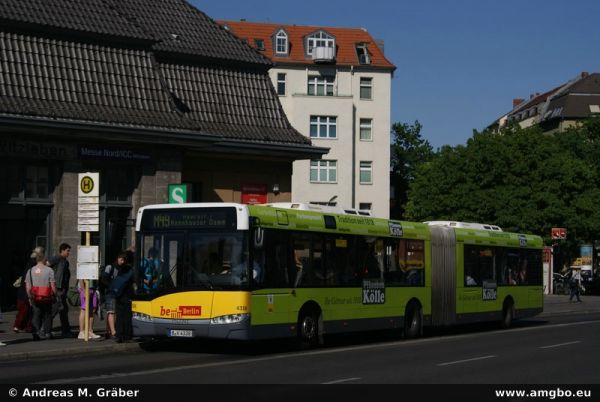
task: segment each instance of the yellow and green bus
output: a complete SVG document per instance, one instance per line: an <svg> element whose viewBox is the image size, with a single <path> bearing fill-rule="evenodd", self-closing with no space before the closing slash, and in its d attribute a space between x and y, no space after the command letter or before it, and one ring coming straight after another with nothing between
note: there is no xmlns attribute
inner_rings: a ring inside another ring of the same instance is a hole
<svg viewBox="0 0 600 402"><path fill-rule="evenodd" d="M537 236L504 232L496 227L437 222L419 223L375 218L364 212L307 204L282 204L248 205L229 203L189 203L145 206L139 210L137 220L136 295L132 304L134 335L144 337L200 337L245 340L294 337L309 345L322 343L324 334L398 328L408 337L421 336L423 326L448 326L463 323L498 320L506 328L516 319L541 313L543 306L542 268L542 239Z"/></svg>

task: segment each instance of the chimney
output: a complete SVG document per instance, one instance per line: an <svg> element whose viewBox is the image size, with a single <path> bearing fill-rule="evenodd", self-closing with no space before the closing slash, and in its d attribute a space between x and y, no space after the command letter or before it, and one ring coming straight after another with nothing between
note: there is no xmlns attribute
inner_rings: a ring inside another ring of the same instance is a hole
<svg viewBox="0 0 600 402"><path fill-rule="evenodd" d="M513 108L517 106L525 101L523 98L514 98L513 101Z"/></svg>

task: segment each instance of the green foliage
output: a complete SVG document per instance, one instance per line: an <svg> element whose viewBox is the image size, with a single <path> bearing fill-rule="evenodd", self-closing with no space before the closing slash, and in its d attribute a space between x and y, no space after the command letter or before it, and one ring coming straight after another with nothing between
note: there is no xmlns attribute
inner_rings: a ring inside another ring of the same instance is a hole
<svg viewBox="0 0 600 402"><path fill-rule="evenodd" d="M406 207L406 218L417 221L434 220L451 220L492 223L501 226L504 230L540 234L550 244L551 227L566 227L569 233L567 246L573 254L578 244L600 240L600 119L590 119L579 126L554 135L543 134L539 128L522 129L515 125L510 126L499 134L487 132L475 132L465 146L444 147L434 154L428 163L419 165L409 189L409 195Z"/></svg>
<svg viewBox="0 0 600 402"><path fill-rule="evenodd" d="M414 175L416 170L419 165L428 161L433 155L433 151L430 143L422 138L420 134L422 127L418 120L412 125L401 123L393 123L392 128L391 167L391 180L394 191L392 195L392 201L391 216L398 219L402 217L405 207L409 185L414 179Z"/></svg>

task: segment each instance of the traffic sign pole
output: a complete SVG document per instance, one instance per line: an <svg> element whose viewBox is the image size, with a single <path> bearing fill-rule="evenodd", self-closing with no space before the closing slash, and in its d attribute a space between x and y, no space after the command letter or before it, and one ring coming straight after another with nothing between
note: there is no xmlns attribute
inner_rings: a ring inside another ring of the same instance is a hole
<svg viewBox="0 0 600 402"><path fill-rule="evenodd" d="M89 299L89 279L84 279L85 303L85 317L84 324L85 332L84 339L87 343L89 339L89 318L91 315L89 309L90 300ZM86 240L85 245L90 247L91 239L91 233L87 230L85 236Z"/></svg>
<svg viewBox="0 0 600 402"><path fill-rule="evenodd" d="M85 232L85 247L91 247L91 231L99 231L99 173L95 172L79 173L78 204L78 231ZM86 273L81 275L84 285L85 314L84 325L84 339L86 343L89 339L90 327L89 323L92 316L90 312L90 276L89 269L82 269ZM79 267L79 254L78 256L78 265ZM82 263L91 261L81 261ZM80 276L78 267L78 277ZM95 261L96 265L99 262Z"/></svg>

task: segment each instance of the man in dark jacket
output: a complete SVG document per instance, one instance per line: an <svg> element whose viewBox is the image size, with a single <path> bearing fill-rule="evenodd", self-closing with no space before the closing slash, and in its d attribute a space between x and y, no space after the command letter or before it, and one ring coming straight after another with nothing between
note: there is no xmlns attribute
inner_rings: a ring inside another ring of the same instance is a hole
<svg viewBox="0 0 600 402"><path fill-rule="evenodd" d="M71 328L69 323L68 314L67 292L69 288L71 272L70 273L68 258L72 247L66 243L62 243L59 247L59 254L50 258L48 264L53 270L56 283L57 293L57 301L53 304L52 314L53 318L58 314L60 318L62 335L64 337L72 337Z"/></svg>

